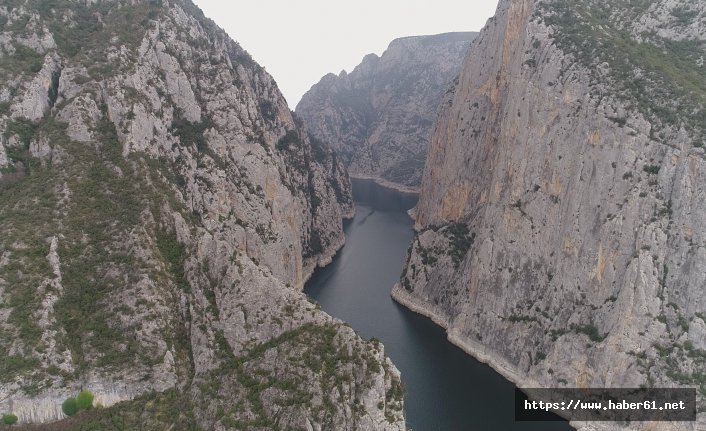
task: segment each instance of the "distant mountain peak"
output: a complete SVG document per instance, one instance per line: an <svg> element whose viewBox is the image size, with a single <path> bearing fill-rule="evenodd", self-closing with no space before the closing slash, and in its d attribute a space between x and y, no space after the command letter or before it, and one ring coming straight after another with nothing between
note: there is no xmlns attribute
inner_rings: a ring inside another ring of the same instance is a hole
<svg viewBox="0 0 706 431"><path fill-rule="evenodd" d="M297 107L297 112L304 120L312 134L319 139L330 143L341 156L353 175L369 177L404 188L414 189L419 185L428 141L438 106L449 85L457 73L475 33L466 32L424 36L410 36L393 40L382 55L368 54L351 73L338 75L337 79L326 77L306 93Z"/></svg>

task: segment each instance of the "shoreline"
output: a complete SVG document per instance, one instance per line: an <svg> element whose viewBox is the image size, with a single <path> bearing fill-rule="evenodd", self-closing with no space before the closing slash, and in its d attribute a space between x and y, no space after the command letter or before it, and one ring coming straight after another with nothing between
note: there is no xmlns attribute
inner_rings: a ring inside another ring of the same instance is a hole
<svg viewBox="0 0 706 431"><path fill-rule="evenodd" d="M334 258L346 244L346 236L343 227L343 223L348 220L352 220L355 216L356 210L354 203L350 210L341 216L341 236L338 241L331 245L314 259L310 259L309 262L304 262L302 266L302 280L299 285L296 286L296 289L303 292L307 282L309 281L317 269L326 267L332 262Z"/></svg>
<svg viewBox="0 0 706 431"><path fill-rule="evenodd" d="M430 319L436 324L444 329L450 342L479 361L488 365L516 386L521 387L544 387L537 382L524 376L516 372L513 366L490 350L485 346L479 343L463 339L459 331L453 328L449 329L449 324L448 320L432 309L422 301L403 290L399 284L395 284L391 292L391 296L396 302L414 312Z"/></svg>
<svg viewBox="0 0 706 431"><path fill-rule="evenodd" d="M346 241L345 234L343 234L340 240L335 243L322 253L302 266L302 281L296 287L296 289L303 292L307 282L311 279L317 269L327 267L338 253L345 245ZM346 218L342 219L346 221Z"/></svg>
<svg viewBox="0 0 706 431"><path fill-rule="evenodd" d="M399 184L390 181L383 178L374 176L359 174L349 173L349 177L352 179L365 180L372 180L377 184L383 187L397 191L402 193L417 194L421 191L419 187L412 187Z"/></svg>
<svg viewBox="0 0 706 431"><path fill-rule="evenodd" d="M540 388L544 386L532 379L520 375L511 364L480 343L464 339L459 331L453 328L449 329L449 320L434 310L430 306L420 299L415 297L403 289L397 282L393 287L390 294L393 300L411 311L428 318L443 329L447 336L447 340L478 361L487 365L517 387L522 388ZM577 430L590 429L595 431L609 428L603 428L595 423L590 423L595 428L583 428L589 423L568 421L570 426Z"/></svg>

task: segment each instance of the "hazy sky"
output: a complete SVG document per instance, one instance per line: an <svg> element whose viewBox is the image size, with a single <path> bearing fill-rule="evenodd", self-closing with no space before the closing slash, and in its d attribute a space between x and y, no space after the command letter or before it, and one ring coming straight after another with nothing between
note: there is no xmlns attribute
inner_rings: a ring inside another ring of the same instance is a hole
<svg viewBox="0 0 706 431"><path fill-rule="evenodd" d="M238 1L218 0L194 0L199 7L245 49L273 76L292 109L307 90L329 71L337 74L344 69L349 72L360 62L364 55L373 52L380 55L394 38L415 35L435 34L453 31L479 31L495 11L497 0L261 0Z"/></svg>

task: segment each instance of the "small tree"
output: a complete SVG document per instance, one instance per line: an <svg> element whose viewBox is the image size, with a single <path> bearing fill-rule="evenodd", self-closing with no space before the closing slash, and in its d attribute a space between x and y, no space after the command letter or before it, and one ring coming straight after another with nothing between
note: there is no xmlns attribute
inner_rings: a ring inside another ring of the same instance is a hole
<svg viewBox="0 0 706 431"><path fill-rule="evenodd" d="M77 406L80 409L85 410L90 409L93 405L94 396L91 391L84 390L79 393L76 398Z"/></svg>
<svg viewBox="0 0 706 431"><path fill-rule="evenodd" d="M79 410L77 402L75 398L68 398L63 402L62 406L62 410L64 414L68 416L72 416L76 414Z"/></svg>
<svg viewBox="0 0 706 431"><path fill-rule="evenodd" d="M2 416L2 422L7 425L11 425L15 424L18 420L17 416L13 414L6 414Z"/></svg>

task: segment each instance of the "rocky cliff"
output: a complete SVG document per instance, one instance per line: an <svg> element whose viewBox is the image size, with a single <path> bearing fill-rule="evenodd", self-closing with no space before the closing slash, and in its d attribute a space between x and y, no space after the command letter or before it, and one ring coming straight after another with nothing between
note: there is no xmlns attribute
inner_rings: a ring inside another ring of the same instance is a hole
<svg viewBox="0 0 706 431"><path fill-rule="evenodd" d="M378 343L363 341L348 327L324 314L300 290L315 266L326 263L344 241L340 219L352 215L350 184L345 170L329 147L309 138L287 106L272 78L188 0L82 2L13 0L0 5L0 391L0 413L15 413L22 423L62 419L61 402L83 388L91 390L103 407L68 421L65 426L105 429L118 422L126 429L404 429L399 376Z"/></svg>
<svg viewBox="0 0 706 431"><path fill-rule="evenodd" d="M706 236L705 231L706 198L701 190L706 178L706 78L706 4L688 1L501 0L496 13L473 43L457 85L446 97L430 144L419 203L415 210L418 233L410 249L409 260L393 297L430 317L448 329L449 338L520 385L583 387L697 386L703 412L706 392Z"/></svg>
<svg viewBox="0 0 706 431"><path fill-rule="evenodd" d="M408 37L393 40L381 57L371 53L349 74L344 71L339 75L327 74L305 94L296 108L297 115L301 116L313 136L331 144L353 175L374 178L383 183L401 188L416 190L420 185L428 143L441 100L459 71L471 41L478 33L449 33L440 35Z"/></svg>

